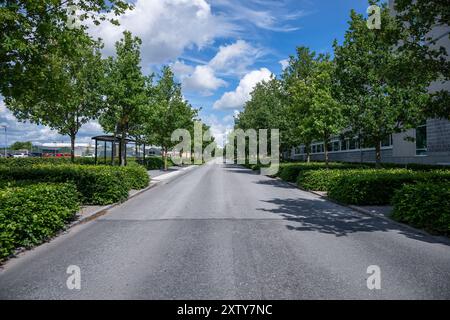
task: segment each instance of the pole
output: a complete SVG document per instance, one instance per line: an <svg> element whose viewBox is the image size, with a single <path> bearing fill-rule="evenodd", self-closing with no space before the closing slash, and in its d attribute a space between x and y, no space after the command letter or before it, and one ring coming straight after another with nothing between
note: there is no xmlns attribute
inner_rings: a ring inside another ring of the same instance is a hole
<svg viewBox="0 0 450 320"><path fill-rule="evenodd" d="M96 138L95 141L95 165L97 165L97 156L98 146L98 142Z"/></svg>
<svg viewBox="0 0 450 320"><path fill-rule="evenodd" d="M7 147L8 143L7 134L7 126L5 125L0 126L3 127L5 131L5 139L4 154L5 158L7 158Z"/></svg>

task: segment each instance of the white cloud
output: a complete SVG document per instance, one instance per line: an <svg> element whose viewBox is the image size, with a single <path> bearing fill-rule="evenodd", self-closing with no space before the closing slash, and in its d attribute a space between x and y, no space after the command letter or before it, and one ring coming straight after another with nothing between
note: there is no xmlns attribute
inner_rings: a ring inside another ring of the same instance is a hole
<svg viewBox="0 0 450 320"><path fill-rule="evenodd" d="M263 54L262 50L254 47L247 42L243 40L238 40L234 43L229 45L224 46L220 46L218 53L215 56L209 63L209 66L215 70L224 72L228 74L234 73L235 74L242 74L247 72L247 67L253 64L257 58Z"/></svg>
<svg viewBox="0 0 450 320"><path fill-rule="evenodd" d="M291 32L299 29L299 27L290 25L285 22L300 18L308 14L309 13L303 10L299 10L292 12L288 10L289 6L283 1L263 1L219 0L215 0L214 3L222 8L231 19L243 23L252 25L258 28L278 32Z"/></svg>
<svg viewBox="0 0 450 320"><path fill-rule="evenodd" d="M188 65L183 62L178 60L171 65L174 72L181 81L184 89L190 91L195 91L199 92L203 95L210 95L219 88L228 85L223 79L218 78L217 74L228 75L242 75L248 72L247 68L254 63L257 58L263 54L262 50L254 47L245 41L239 40L234 43L220 47L217 53L210 61L203 65L199 65L195 67Z"/></svg>
<svg viewBox="0 0 450 320"><path fill-rule="evenodd" d="M225 81L216 77L212 68L208 66L197 66L194 71L191 75L182 79L183 89L190 91L198 91L202 94L206 96L211 95L213 91L217 90L219 88L228 85Z"/></svg>
<svg viewBox="0 0 450 320"><path fill-rule="evenodd" d="M201 48L211 43L216 37L234 36L236 27L232 24L227 22L223 17L213 14L210 5L204 0L136 0L134 9L125 13L117 18L121 26L115 26L109 23L103 23L98 26L91 26L90 31L93 36L100 37L104 40L106 53L110 55L114 53L114 45L122 36L123 30L128 30L142 39L142 58L145 65L151 63L163 63L175 59L181 55L186 48L196 47Z"/></svg>
<svg viewBox="0 0 450 320"><path fill-rule="evenodd" d="M257 83L258 83L264 80L269 80L272 74L267 68L262 68L259 70L255 70L248 73L240 80L239 84L235 90L224 93L221 98L214 103L213 108L216 109L239 109L243 107L246 101L250 100L250 94Z"/></svg>
<svg viewBox="0 0 450 320"><path fill-rule="evenodd" d="M282 59L284 60L280 60L279 62L282 67L283 71L284 70L289 66L289 59Z"/></svg>

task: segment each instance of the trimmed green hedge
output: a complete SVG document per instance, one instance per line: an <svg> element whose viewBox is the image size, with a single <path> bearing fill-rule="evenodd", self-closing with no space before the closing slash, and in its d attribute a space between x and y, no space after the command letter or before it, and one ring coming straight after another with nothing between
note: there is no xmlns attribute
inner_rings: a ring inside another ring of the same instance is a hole
<svg viewBox="0 0 450 320"><path fill-rule="evenodd" d="M309 170L301 172L298 177L297 181L297 185L302 188L315 191L327 191L337 178L343 174L344 172L349 173L354 170L348 169L344 170L338 169L330 170L332 169L319 169L317 170Z"/></svg>
<svg viewBox="0 0 450 320"><path fill-rule="evenodd" d="M385 205L390 204L395 191L401 188L405 184L413 184L419 182L438 182L444 180L450 180L450 171L444 170L440 170L425 172L416 172L404 169L366 169L364 170L354 170L343 172L334 179L328 186L328 197L335 200L348 204L371 205Z"/></svg>
<svg viewBox="0 0 450 320"><path fill-rule="evenodd" d="M395 192L392 202L394 206L392 218L398 221L406 223L416 227L422 228L434 233L438 233L446 235L450 235L450 181L438 183L434 182L424 182L411 185L405 185Z"/></svg>
<svg viewBox="0 0 450 320"><path fill-rule="evenodd" d="M74 165L37 165L28 167L0 167L0 179L9 180L30 180L38 182L73 182L77 187L78 191L81 195L83 204L96 204L100 205L123 201L128 197L128 191L132 188L140 188L148 185L148 176L144 169L137 169L133 166L122 167L104 166Z"/></svg>
<svg viewBox="0 0 450 320"><path fill-rule="evenodd" d="M327 165L323 162L312 162L308 163L281 163L277 176L286 181L291 182L297 182L299 175L300 174L307 171L325 169ZM330 162L328 169L347 169L364 168L365 166L360 164L342 163L334 162Z"/></svg>
<svg viewBox="0 0 450 320"><path fill-rule="evenodd" d="M125 177L125 181L128 186L128 189L136 189L134 190L142 189L148 186L150 181L150 178L148 174L146 169L142 166L138 165L129 165L125 167L118 167L118 169L122 171L123 176Z"/></svg>
<svg viewBox="0 0 450 320"><path fill-rule="evenodd" d="M146 157L145 162L143 159L137 160L137 163L144 166L147 170L152 170L163 169L164 167L164 161L162 157L156 156ZM170 158L168 158L168 167L170 167L174 166L174 164Z"/></svg>
<svg viewBox="0 0 450 320"><path fill-rule="evenodd" d="M16 187L6 187L0 191L0 258L3 258L13 253L14 249L21 246L28 247L41 242L52 236L64 226L76 213L79 209L79 204L78 193L74 185L69 183L61 184L52 184L43 183Z"/></svg>
<svg viewBox="0 0 450 320"><path fill-rule="evenodd" d="M27 158L0 158L0 166L16 167L20 167L38 165L45 165L43 164L52 165L58 165L71 164L71 158L62 158L50 157L46 158L36 157L29 157ZM90 165L95 165L95 158L75 158L75 164Z"/></svg>

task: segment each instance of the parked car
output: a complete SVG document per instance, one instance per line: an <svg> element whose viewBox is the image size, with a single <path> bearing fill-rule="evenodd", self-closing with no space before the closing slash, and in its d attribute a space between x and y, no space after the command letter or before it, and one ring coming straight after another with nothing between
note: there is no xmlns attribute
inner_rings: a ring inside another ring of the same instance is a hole
<svg viewBox="0 0 450 320"><path fill-rule="evenodd" d="M15 153L17 154L13 154L12 157L15 158L24 158L28 157L28 154L24 153Z"/></svg>

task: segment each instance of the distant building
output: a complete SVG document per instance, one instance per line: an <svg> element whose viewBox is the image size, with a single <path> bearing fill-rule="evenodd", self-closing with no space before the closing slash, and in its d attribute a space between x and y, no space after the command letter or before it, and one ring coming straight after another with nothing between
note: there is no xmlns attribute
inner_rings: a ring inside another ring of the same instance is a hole
<svg viewBox="0 0 450 320"><path fill-rule="evenodd" d="M45 155L70 154L71 147L71 143L60 143L55 142L51 143L44 143L37 147L37 152L41 153ZM78 157L92 156L94 151L94 147L88 143L75 143L75 156Z"/></svg>

